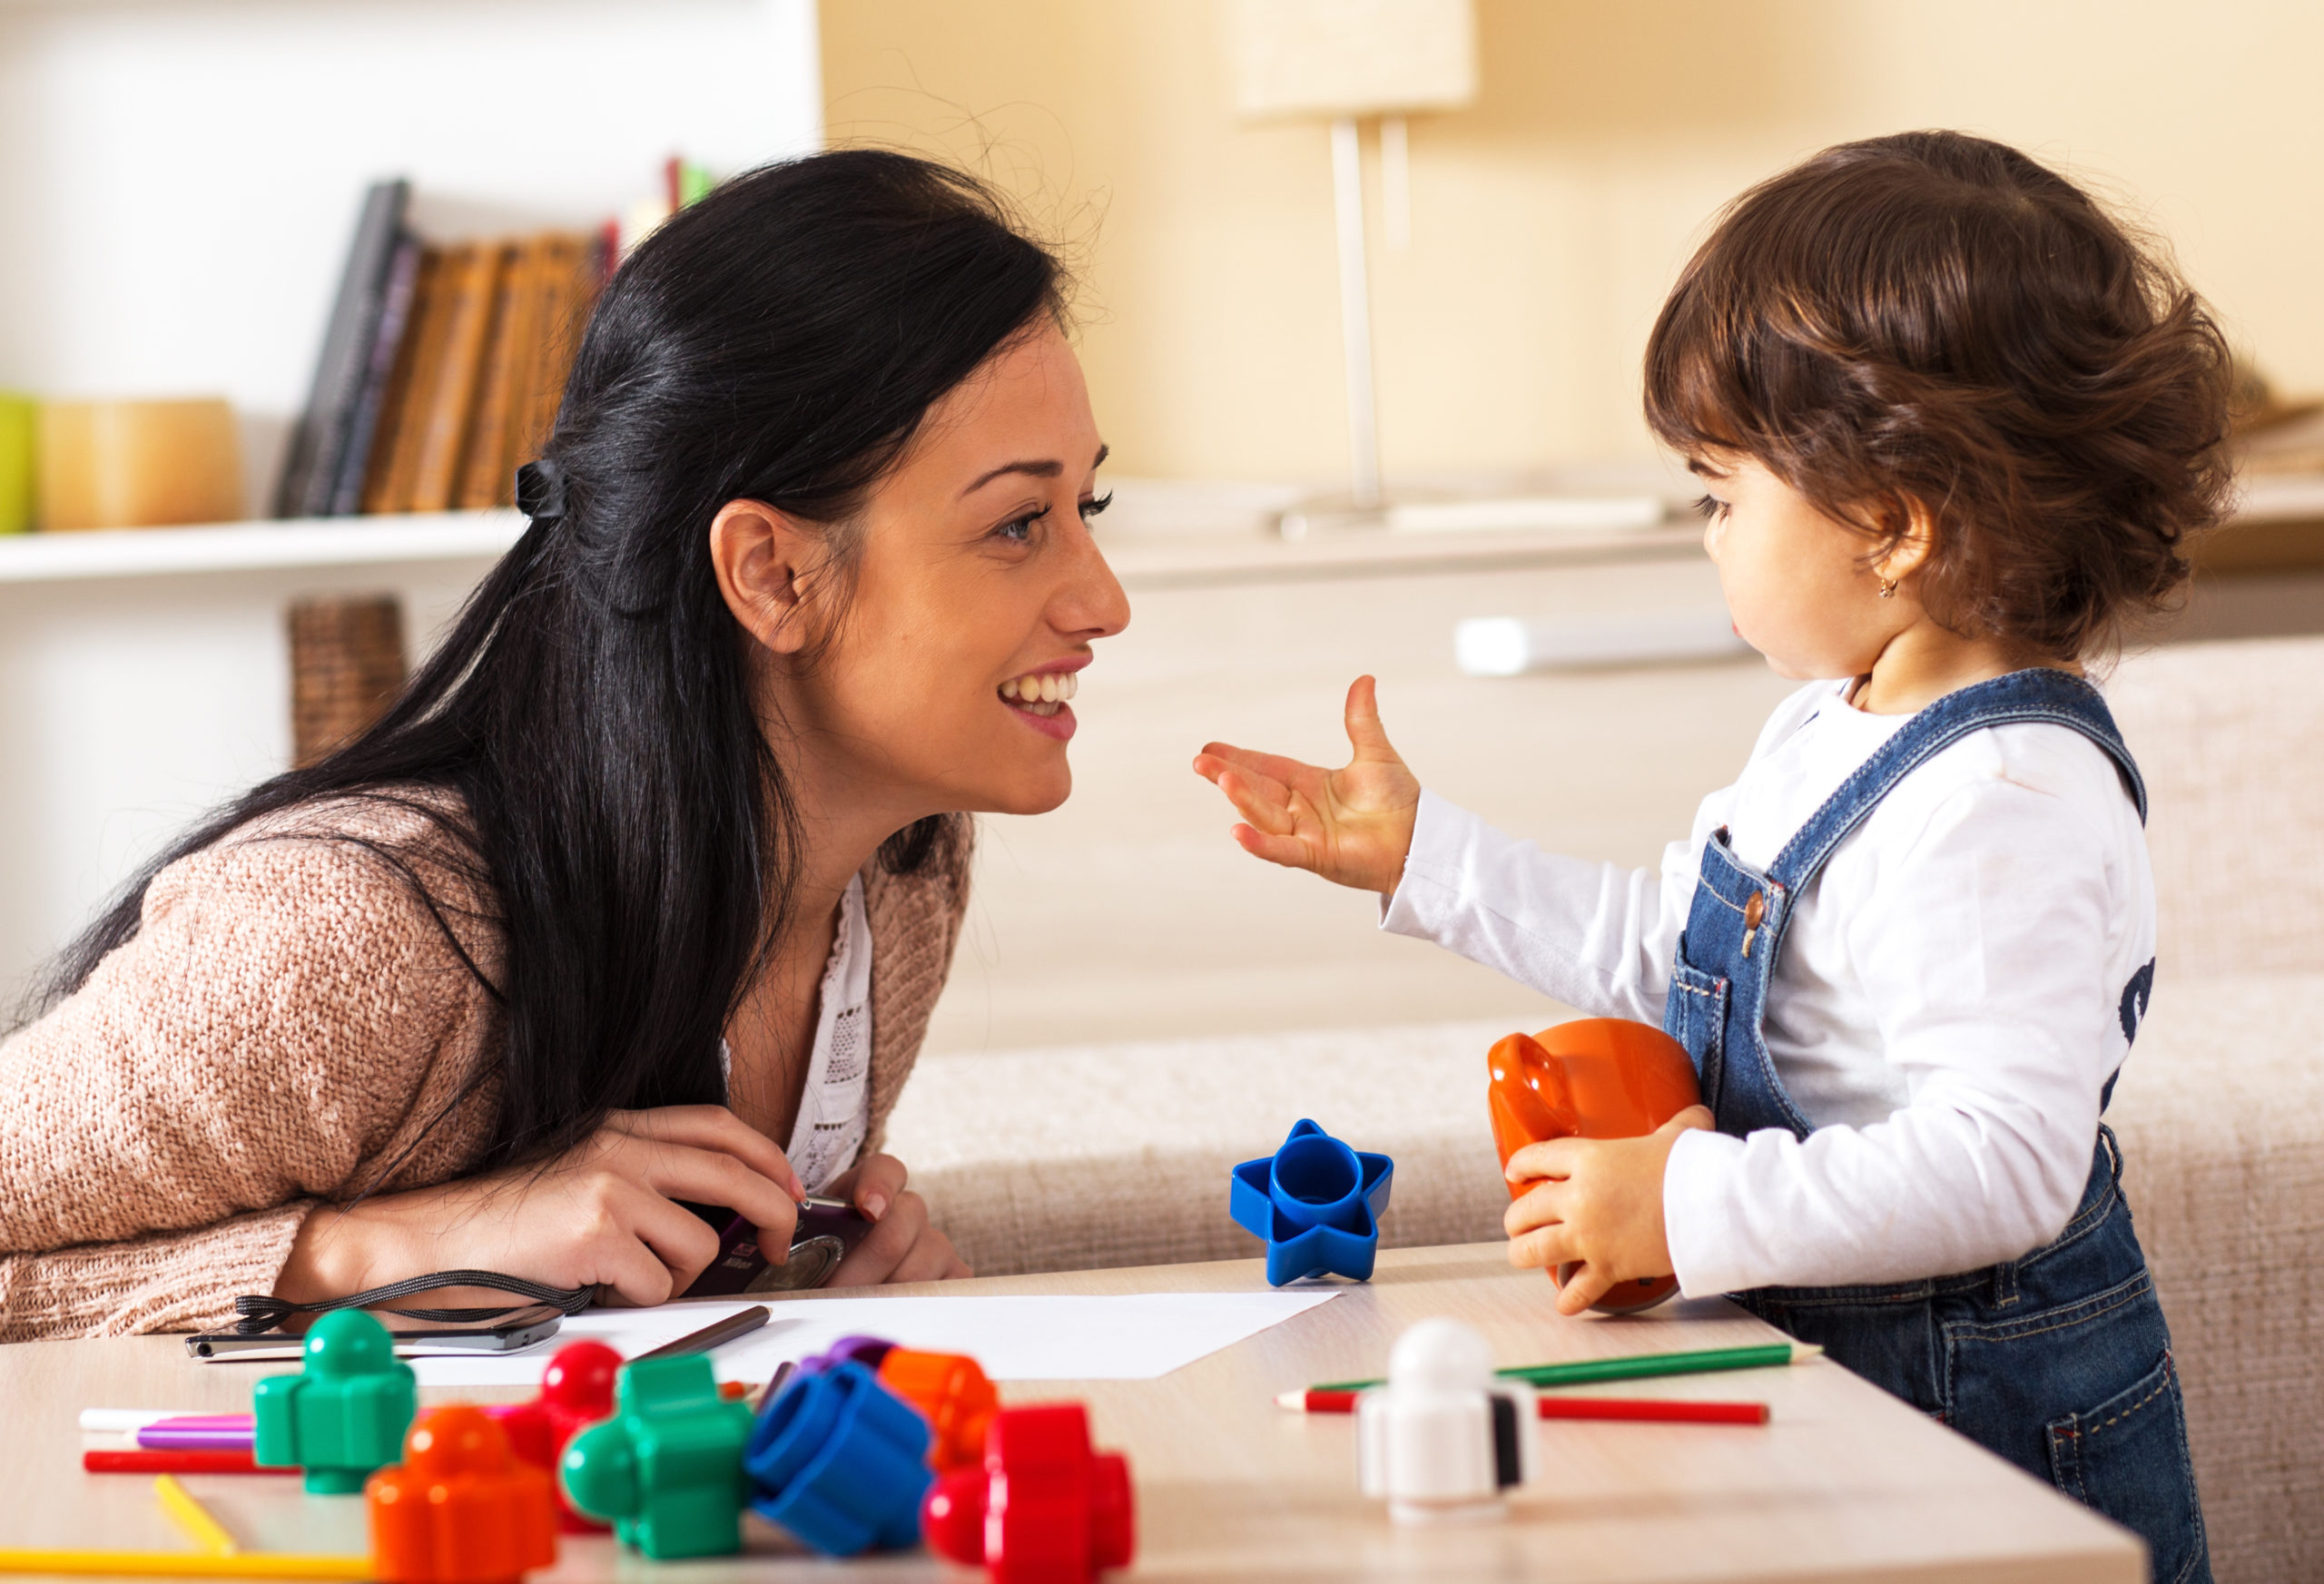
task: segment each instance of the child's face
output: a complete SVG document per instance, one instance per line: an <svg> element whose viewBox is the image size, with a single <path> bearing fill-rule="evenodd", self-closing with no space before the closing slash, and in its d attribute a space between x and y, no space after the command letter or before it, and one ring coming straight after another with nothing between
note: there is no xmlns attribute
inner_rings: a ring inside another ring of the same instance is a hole
<svg viewBox="0 0 2324 1584"><path fill-rule="evenodd" d="M1690 459L1689 467L1707 484L1705 549L1716 566L1736 631L1783 676L1799 680L1865 676L1891 640L1909 625L1917 610L1907 587L1881 598L1881 578L1866 559L1870 543L1863 534L1831 517L1757 461L1737 455L1719 453Z"/></svg>

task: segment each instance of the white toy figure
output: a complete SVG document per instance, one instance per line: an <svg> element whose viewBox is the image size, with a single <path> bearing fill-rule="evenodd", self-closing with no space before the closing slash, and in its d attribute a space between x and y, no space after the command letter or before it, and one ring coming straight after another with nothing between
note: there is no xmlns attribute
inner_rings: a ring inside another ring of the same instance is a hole
<svg viewBox="0 0 2324 1584"><path fill-rule="evenodd" d="M1365 1391L1358 1400L1361 1486L1365 1496L1386 1496L1394 1522L1413 1524L1497 1519L1503 1510L1502 1491L1532 1477L1535 1394L1529 1385L1495 1377L1491 1349L1480 1333L1458 1321L1438 1318L1417 1323L1400 1337L1390 1355L1388 1385Z"/></svg>

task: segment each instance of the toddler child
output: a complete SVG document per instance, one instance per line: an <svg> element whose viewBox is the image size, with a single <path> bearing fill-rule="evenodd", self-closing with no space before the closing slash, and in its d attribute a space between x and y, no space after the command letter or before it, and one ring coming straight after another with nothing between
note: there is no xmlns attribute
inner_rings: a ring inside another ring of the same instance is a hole
<svg viewBox="0 0 2324 1584"><path fill-rule="evenodd" d="M1214 743L1195 761L1243 815L1235 838L1254 855L1384 894L1383 928L1435 941L1588 1013L1659 1021L1689 1049L1705 1102L1649 1138L1538 1144L1512 1157L1511 1258L1521 1266L1580 1264L1557 1306L1575 1314L1620 1280L1675 1273L1687 1294L1729 1293L1748 1309L2145 1537L2159 1580L2210 1578L2170 1339L2120 1186L2121 1149L2100 1118L2152 993L2156 920L2140 774L2082 664L2182 584L2186 536L2216 521L2227 489L2227 349L2205 309L2162 259L2069 182L2014 149L1953 133L1917 133L1834 147L1743 195L1687 267L1653 329L1644 370L1649 422L1705 483L1706 542L1739 635L1801 687L1773 713L1736 784L1712 794L1655 873L1542 853L1424 790L1388 743L1367 676L1346 701L1354 762L1334 772Z"/></svg>

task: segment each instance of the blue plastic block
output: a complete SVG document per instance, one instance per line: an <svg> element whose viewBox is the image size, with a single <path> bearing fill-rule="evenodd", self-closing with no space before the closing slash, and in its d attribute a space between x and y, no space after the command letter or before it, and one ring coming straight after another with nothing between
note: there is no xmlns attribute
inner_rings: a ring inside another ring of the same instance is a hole
<svg viewBox="0 0 2324 1584"><path fill-rule="evenodd" d="M1360 1281L1368 1279L1374 1269L1379 1236L1378 1217L1389 1203L1393 1163L1388 1156L1356 1151L1327 1134L1312 1119L1295 1123L1282 1147L1272 1156L1244 1162L1232 1169L1229 1212L1236 1224L1267 1242L1266 1278L1275 1287L1305 1277L1336 1274Z"/></svg>
<svg viewBox="0 0 2324 1584"><path fill-rule="evenodd" d="M742 1457L753 1510L824 1555L851 1556L873 1548L898 1549L919 1544L921 1500L935 1475L925 1461L931 1435L928 1424L913 1408L889 1392L860 1363L842 1362L795 1380L763 1410Z"/></svg>

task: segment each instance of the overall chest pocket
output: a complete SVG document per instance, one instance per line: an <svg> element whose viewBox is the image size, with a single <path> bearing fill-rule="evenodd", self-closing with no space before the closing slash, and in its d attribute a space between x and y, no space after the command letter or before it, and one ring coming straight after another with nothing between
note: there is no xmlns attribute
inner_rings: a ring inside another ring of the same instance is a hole
<svg viewBox="0 0 2324 1584"><path fill-rule="evenodd" d="M1724 1052L1724 1035L1731 987L1728 979L1704 972L1686 960L1686 942L1682 936L1672 967L1670 988L1666 1004L1665 1030L1687 1050L1695 1067L1705 1103L1716 1107Z"/></svg>

